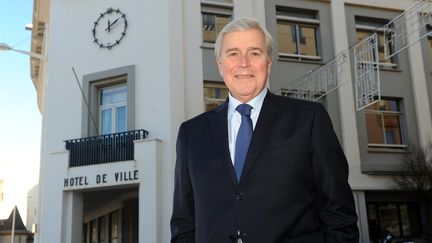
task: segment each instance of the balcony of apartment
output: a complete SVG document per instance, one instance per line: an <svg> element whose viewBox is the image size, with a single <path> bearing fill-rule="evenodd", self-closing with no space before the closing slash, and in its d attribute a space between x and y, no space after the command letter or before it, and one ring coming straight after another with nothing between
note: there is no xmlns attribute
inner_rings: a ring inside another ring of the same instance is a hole
<svg viewBox="0 0 432 243"><path fill-rule="evenodd" d="M69 167L83 166L108 163L114 162L134 160L134 141L138 140L142 140L146 138L148 134L148 131L142 129L136 130L89 137L73 139L65 141L65 147L69 152Z"/></svg>

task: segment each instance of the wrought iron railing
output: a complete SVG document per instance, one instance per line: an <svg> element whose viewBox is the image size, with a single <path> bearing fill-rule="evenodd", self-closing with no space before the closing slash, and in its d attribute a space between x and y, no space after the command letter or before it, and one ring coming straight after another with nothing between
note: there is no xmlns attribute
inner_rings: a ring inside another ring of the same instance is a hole
<svg viewBox="0 0 432 243"><path fill-rule="evenodd" d="M348 70L349 61L348 56L348 51L344 51L329 62L323 66L307 74L301 79L297 81L292 83L286 87L281 89L281 94L283 95L292 97L300 99L311 100L316 101L323 97L329 93L337 89L347 81L343 79L346 74Z"/></svg>
<svg viewBox="0 0 432 243"><path fill-rule="evenodd" d="M69 166L72 167L90 165L106 163L118 161L134 160L134 140L145 139L148 134L148 131L142 129L138 130L103 135L99 136L74 139L65 141L65 148L70 151L69 162Z"/></svg>

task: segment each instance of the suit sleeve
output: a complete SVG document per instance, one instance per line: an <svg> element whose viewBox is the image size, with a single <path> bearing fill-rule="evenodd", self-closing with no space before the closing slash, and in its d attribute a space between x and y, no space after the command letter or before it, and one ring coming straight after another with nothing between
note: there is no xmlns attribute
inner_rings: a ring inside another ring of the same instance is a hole
<svg viewBox="0 0 432 243"><path fill-rule="evenodd" d="M177 139L176 154L177 152L176 160L174 180L175 185L173 203L173 211L170 223L171 231L171 243L195 243L195 230L194 207L193 189L191 183L188 170L187 154L186 149L186 136L183 123L180 127Z"/></svg>
<svg viewBox="0 0 432 243"><path fill-rule="evenodd" d="M352 192L348 182L348 166L346 158L340 145L333 128L329 115L320 103L315 109L311 137L313 170L317 192L320 216L325 226L323 229L327 243L351 243L358 242L358 238L357 217Z"/></svg>

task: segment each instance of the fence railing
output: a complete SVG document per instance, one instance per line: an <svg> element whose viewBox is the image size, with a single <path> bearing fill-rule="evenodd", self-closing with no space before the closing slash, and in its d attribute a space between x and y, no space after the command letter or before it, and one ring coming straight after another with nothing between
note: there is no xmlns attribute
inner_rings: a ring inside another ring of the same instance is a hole
<svg viewBox="0 0 432 243"><path fill-rule="evenodd" d="M323 66L309 73L299 80L282 89L281 94L287 96L300 99L311 100L315 101L318 100L334 90L335 90L348 81L343 79L345 73L347 73L349 62L348 55L348 51L344 51L329 62Z"/></svg>
<svg viewBox="0 0 432 243"><path fill-rule="evenodd" d="M65 141L65 148L70 151L69 163L69 167L73 167L106 163L118 161L134 160L134 140L145 139L148 134L148 131L141 129L139 130L129 131L118 133L108 134L99 136L73 139Z"/></svg>

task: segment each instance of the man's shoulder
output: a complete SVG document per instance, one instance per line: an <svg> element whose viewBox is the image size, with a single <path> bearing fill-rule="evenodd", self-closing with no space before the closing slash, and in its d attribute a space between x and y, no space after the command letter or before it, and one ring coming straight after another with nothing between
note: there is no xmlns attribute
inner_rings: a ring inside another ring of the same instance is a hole
<svg viewBox="0 0 432 243"><path fill-rule="evenodd" d="M183 126L195 126L200 124L207 123L212 119L214 119L214 116L218 115L218 113L223 112L224 109L226 109L227 103L228 102L224 102L224 103L215 108L208 111L202 113L198 115L183 122Z"/></svg>
<svg viewBox="0 0 432 243"><path fill-rule="evenodd" d="M287 96L278 95L273 93L269 93L269 100L272 104L273 106L277 106L281 108L292 109L307 109L307 110L311 109L313 110L322 105L321 103L314 101L307 100L289 97Z"/></svg>

